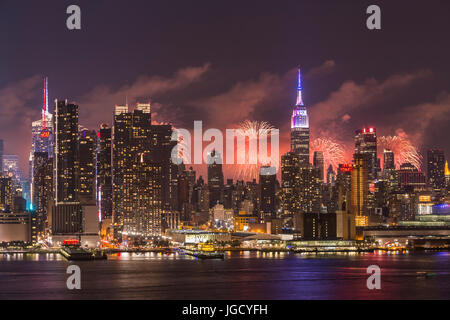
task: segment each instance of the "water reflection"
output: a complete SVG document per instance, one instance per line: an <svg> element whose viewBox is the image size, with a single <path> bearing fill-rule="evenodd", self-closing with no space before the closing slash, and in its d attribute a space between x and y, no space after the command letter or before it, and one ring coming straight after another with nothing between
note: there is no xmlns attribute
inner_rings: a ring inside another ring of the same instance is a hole
<svg viewBox="0 0 450 320"><path fill-rule="evenodd" d="M313 253L291 254L287 252L265 252L248 251L244 252L226 252L226 260L200 260L178 253L118 253L109 255L107 261L97 261L75 262L82 270L82 292L68 292L65 286L67 261L58 254L0 254L0 298L35 298L128 299L343 299L422 299L449 298L450 288L450 256L449 252L435 253L411 253L405 252L393 253L381 251L370 253ZM369 291L366 286L367 275L366 270L368 266L374 264L380 266L382 273L382 291Z"/></svg>

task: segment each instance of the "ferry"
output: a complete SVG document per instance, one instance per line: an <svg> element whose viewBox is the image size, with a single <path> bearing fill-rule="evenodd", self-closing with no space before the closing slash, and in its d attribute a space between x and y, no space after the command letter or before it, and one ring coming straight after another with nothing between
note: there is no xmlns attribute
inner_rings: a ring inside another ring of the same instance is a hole
<svg viewBox="0 0 450 320"><path fill-rule="evenodd" d="M406 251L406 247L400 244L400 243L396 241L392 242L391 241L387 241L382 249L389 251Z"/></svg>
<svg viewBox="0 0 450 320"><path fill-rule="evenodd" d="M183 252L188 255L193 256L200 259L224 259L224 253L223 253L216 251L214 245L210 243L199 243L197 247L198 248L183 248Z"/></svg>
<svg viewBox="0 0 450 320"><path fill-rule="evenodd" d="M103 252L97 251L92 251L82 248L78 240L65 240L63 244L60 249L60 253L68 260L72 261L89 260L102 260L107 259L107 255Z"/></svg>

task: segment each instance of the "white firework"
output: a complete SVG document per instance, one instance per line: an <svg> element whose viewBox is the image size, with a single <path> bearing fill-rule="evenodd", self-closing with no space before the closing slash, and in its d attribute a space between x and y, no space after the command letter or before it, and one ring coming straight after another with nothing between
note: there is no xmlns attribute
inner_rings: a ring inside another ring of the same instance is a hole
<svg viewBox="0 0 450 320"><path fill-rule="evenodd" d="M245 164L234 164L232 169L233 173L233 178L237 180L244 180L249 181L259 178L259 167L265 165L271 165L278 168L278 157L273 156L270 160L262 162L262 160L258 158L258 152L253 153L247 152L246 148L242 149L236 150L237 154L245 153ZM258 143L259 139L266 138L274 128L274 127L267 122L263 121L254 121L246 120L240 124L238 133L244 137L248 137L250 143Z"/></svg>

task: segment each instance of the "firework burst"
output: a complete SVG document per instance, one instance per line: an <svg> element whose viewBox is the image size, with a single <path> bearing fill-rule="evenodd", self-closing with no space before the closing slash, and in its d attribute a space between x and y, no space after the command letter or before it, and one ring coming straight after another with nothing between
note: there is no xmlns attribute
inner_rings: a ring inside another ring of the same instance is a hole
<svg viewBox="0 0 450 320"><path fill-rule="evenodd" d="M406 163L410 163L419 170L421 166L422 162L422 157L417 150L412 144L408 138L399 136L383 136L378 138L378 153L383 154L384 149L389 149L394 153L395 161L396 168L399 168L401 164Z"/></svg>
<svg viewBox="0 0 450 320"><path fill-rule="evenodd" d="M269 163L265 161L263 163L258 157L258 152L250 154L246 149L242 150L235 150L239 153L245 153L245 164L236 164L232 165L233 178L237 180L245 180L249 181L259 178L259 169L261 165L273 165L277 166L279 160L274 157L270 159ZM240 129L239 134L250 139L248 143L257 142L262 137L267 137L270 133L270 131L275 128L267 122L254 121L246 120L239 125L238 129Z"/></svg>
<svg viewBox="0 0 450 320"><path fill-rule="evenodd" d="M331 164L334 170L337 170L339 164L345 163L345 153L344 149L341 144L335 142L329 139L323 138L317 138L310 143L310 151L311 161L312 163L312 158L315 151L322 151L324 158L324 168L326 171L330 164Z"/></svg>

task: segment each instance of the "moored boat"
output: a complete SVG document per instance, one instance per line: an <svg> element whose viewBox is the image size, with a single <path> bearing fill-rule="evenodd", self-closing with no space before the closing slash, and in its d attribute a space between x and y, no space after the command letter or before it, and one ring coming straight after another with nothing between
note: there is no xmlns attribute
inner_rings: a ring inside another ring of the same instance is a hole
<svg viewBox="0 0 450 320"><path fill-rule="evenodd" d="M72 261L89 260L100 260L107 259L106 253L102 251L91 251L87 249L82 248L78 240L65 240L63 244L60 249L60 253L68 260Z"/></svg>
<svg viewBox="0 0 450 320"><path fill-rule="evenodd" d="M198 248L183 248L183 252L188 255L193 256L200 259L224 259L224 253L216 251L214 245L209 243L199 243L197 247Z"/></svg>

